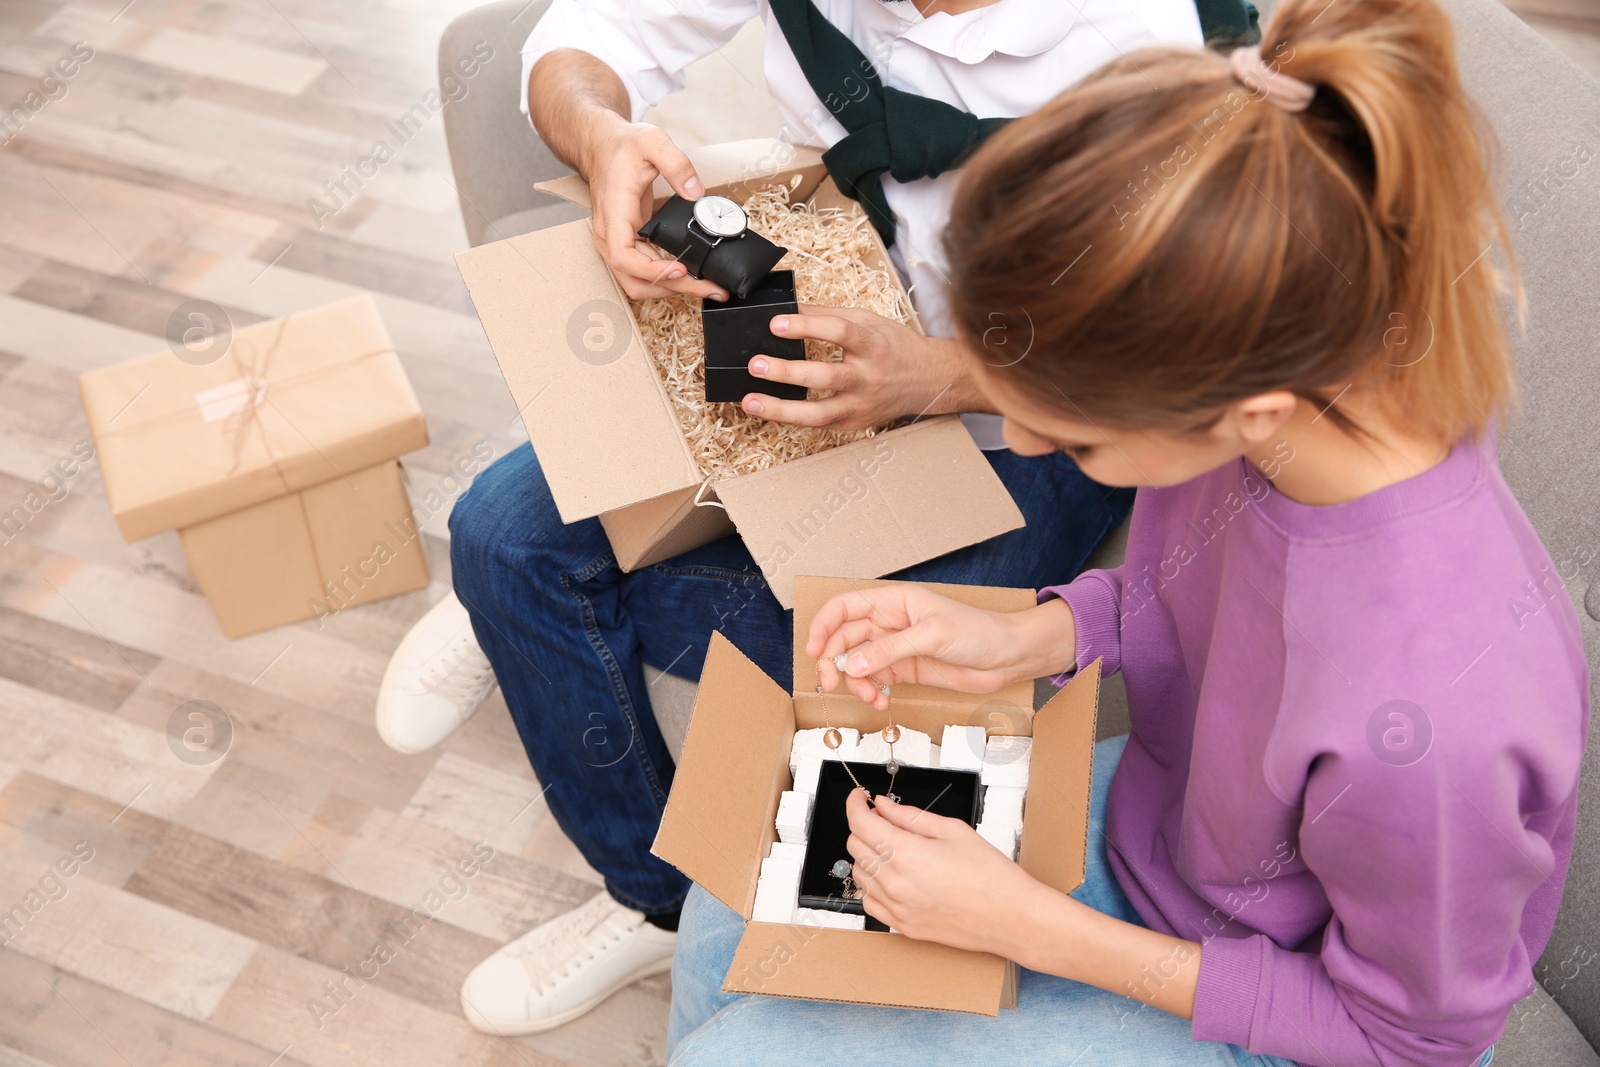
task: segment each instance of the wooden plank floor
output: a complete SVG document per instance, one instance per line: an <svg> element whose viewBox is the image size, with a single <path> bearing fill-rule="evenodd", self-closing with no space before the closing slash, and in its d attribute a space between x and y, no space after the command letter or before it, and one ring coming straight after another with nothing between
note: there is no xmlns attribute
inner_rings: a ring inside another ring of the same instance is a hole
<svg viewBox="0 0 1600 1067"><path fill-rule="evenodd" d="M92 463L0 540L0 890L0 914L22 905L27 921L0 932L0 1065L330 1066L652 1064L662 1060L668 989L665 977L640 984L568 1028L516 1042L478 1035L462 1021L455 996L468 969L496 946L595 893L598 881L553 824L498 696L439 751L402 758L380 744L371 725L372 700L390 650L449 582L443 508L427 527L434 586L421 593L233 642L222 638L171 534L128 545L117 537ZM433 50L443 24L474 0L69 0L0 0L0 102L7 115L80 40L95 50L65 88L0 147L0 513L38 491L42 475L88 436L74 384L77 372L158 349L172 308L193 296L219 302L240 325L368 289L375 292L426 409L434 444L408 461L418 495L483 442L499 457L521 440L520 427L449 256L464 245L439 121L428 124L354 201L317 230L304 203L434 82ZM172 715L193 699L226 708L235 733L226 757L202 766L179 761L168 746ZM1596 0L1524 0L1525 15L1592 72L1600 73ZM715 112L676 100L660 111L686 143L716 138ZM358 984L347 976L441 892L374 979ZM738 63L757 63L759 37L740 35ZM447 879L458 863L487 855L470 878Z"/></svg>
<svg viewBox="0 0 1600 1067"><path fill-rule="evenodd" d="M438 752L403 758L382 746L371 727L372 701L388 655L407 628L448 586L443 508L428 525L432 588L331 619L230 642L221 636L171 534L128 546L111 523L97 469L90 464L0 546L0 873L0 913L21 904L27 922L0 932L0 1065L515 1065L660 1063L669 990L665 977L642 983L560 1032L515 1042L477 1034L461 1019L457 990L468 969L499 945L594 894L599 881L553 824L499 697ZM512 406L450 257L465 244L437 115L351 204L317 229L304 204L435 82L434 49L444 24L473 0L330 4L298 0L0 0L0 104L22 103L46 69L84 40L94 55L0 152L0 512L25 499L47 469L87 436L74 378L79 371L159 349L172 308L194 296L223 304L237 326L367 289L375 292L428 416L433 445L407 459L415 500L483 443L498 457L522 440ZM197 698L227 709L236 735L224 759L196 767L169 750L168 719ZM382 940L395 954L369 982L350 980ZM456 865L488 854L467 879Z"/></svg>

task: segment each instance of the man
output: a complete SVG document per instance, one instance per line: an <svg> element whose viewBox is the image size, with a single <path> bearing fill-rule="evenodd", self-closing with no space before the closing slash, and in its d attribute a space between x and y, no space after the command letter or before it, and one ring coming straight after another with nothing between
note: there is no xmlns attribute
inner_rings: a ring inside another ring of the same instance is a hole
<svg viewBox="0 0 1600 1067"><path fill-rule="evenodd" d="M815 0L597 0L552 0L523 49L525 110L549 147L588 179L596 244L630 298L681 293L725 300L717 285L694 278L635 235L651 210L651 183L659 175L689 200L705 191L687 158L662 131L636 121L648 107L682 85L685 66L725 44L752 17L765 19L767 85L787 120L781 139L832 150L824 158L840 187L863 203L912 291L927 337L863 310L813 309L774 321L773 332L837 342L847 354L842 364L753 359L756 377L836 391L823 401L786 401L751 393L741 405L749 414L796 424L863 427L910 415L959 411L1027 519L1027 527L901 572L898 578L1033 587L1074 572L1131 505L1131 492L1096 486L1063 455L1026 459L1006 451L949 337L938 240L961 160L1003 118L1029 112L1112 58L1152 44L1201 45L1203 16L1211 37L1250 33L1245 5L1232 1L1150 0ZM648 852L672 781L673 763L651 714L642 664L697 678L712 630L721 630L775 679L790 677L790 623L741 541L733 536L627 575L619 570L598 520L562 525L531 447L524 446L487 469L456 506L451 521L455 592L420 621L397 651L379 696L378 728L391 746L410 753L436 745L470 715L498 680L557 822L605 879L607 893L511 942L473 970L463 988L463 1009L474 1026L495 1033L532 1033L569 1022L632 981L668 969L687 880ZM1058 250L1064 268L1076 251Z"/></svg>

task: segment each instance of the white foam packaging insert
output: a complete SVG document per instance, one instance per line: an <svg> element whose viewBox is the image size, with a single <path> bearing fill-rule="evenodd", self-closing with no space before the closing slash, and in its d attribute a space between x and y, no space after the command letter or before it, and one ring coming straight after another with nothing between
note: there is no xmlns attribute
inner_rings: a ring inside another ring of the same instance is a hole
<svg viewBox="0 0 1600 1067"><path fill-rule="evenodd" d="M780 923L791 923L795 917L801 869L801 863L775 853L763 861L751 917L753 921ZM774 852L784 845L776 844Z"/></svg>
<svg viewBox="0 0 1600 1067"><path fill-rule="evenodd" d="M823 729L809 729L796 732L789 757L795 788L781 793L775 825L779 837L762 863L752 915L752 921L803 924L842 929L864 929L864 916L798 907L799 882L822 760L847 759L857 762L888 763L890 747L879 732L862 735L855 729L840 729L844 741L838 750L829 750L822 742ZM980 814L977 830L981 837L1015 862L1021 834L1032 743L1032 738L1003 735L988 738L984 727L945 726L940 744L933 744L930 735L903 727L893 753L902 764L976 771L980 774Z"/></svg>
<svg viewBox="0 0 1600 1067"><path fill-rule="evenodd" d="M928 734L909 728L901 728L900 738L893 745L893 755L903 765L930 767L939 766L933 759L934 746ZM858 762L886 764L890 757L890 746L880 731L860 736L853 759Z"/></svg>
<svg viewBox="0 0 1600 1067"><path fill-rule="evenodd" d="M981 726L966 726L946 725L942 731L940 765L946 768L978 771L982 769L987 738L985 728Z"/></svg>
<svg viewBox="0 0 1600 1067"><path fill-rule="evenodd" d="M796 922L802 925L809 925L823 928L865 930L865 916L820 909L798 908L796 912Z"/></svg>
<svg viewBox="0 0 1600 1067"><path fill-rule="evenodd" d="M1001 735L986 739L980 773L983 798L977 830L982 837L1011 859L1015 860L1023 822L1023 810L1030 767L1032 738Z"/></svg>
<svg viewBox="0 0 1600 1067"><path fill-rule="evenodd" d="M791 749L790 762L791 775L795 774L801 761L806 757L814 757L819 760L857 759L856 752L860 736L859 731L853 728L843 728L838 731L842 737L842 744L837 750L827 748L822 739L828 730L824 728L800 730L795 734Z"/></svg>
<svg viewBox="0 0 1600 1067"><path fill-rule="evenodd" d="M804 846L808 838L814 795L790 790L781 794L775 822L780 842Z"/></svg>
<svg viewBox="0 0 1600 1067"><path fill-rule="evenodd" d="M984 786L1003 786L1026 787L1030 765L1032 737L999 735L988 739L984 752L981 770L981 781Z"/></svg>
<svg viewBox="0 0 1600 1067"><path fill-rule="evenodd" d="M794 783L793 791L814 797L818 787L823 760L813 755L806 755L801 757L796 767L792 769Z"/></svg>

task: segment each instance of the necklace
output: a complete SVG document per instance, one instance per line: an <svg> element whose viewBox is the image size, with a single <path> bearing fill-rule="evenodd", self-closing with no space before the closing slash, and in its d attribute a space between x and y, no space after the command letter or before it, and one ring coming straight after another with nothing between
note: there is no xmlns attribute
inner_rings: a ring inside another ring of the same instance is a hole
<svg viewBox="0 0 1600 1067"><path fill-rule="evenodd" d="M849 859L839 859L830 870L830 875L842 881L841 896L847 900L857 900L865 897L865 889L856 882L853 876L853 862ZM889 747L890 757L886 765L890 778L888 789L883 793L893 802L898 803L900 798L893 792L899 766L894 754L894 745L900 737L900 729L894 721L891 711L888 724L880 733ZM820 660L816 666L816 691L820 697L826 729L822 740L827 749L837 751L842 745L842 733L832 725L828 710L828 697L821 682ZM874 806L872 792L862 785L846 760L839 761L854 784L864 792L869 808ZM880 685L878 690L888 696L890 688L886 685Z"/></svg>
<svg viewBox="0 0 1600 1067"><path fill-rule="evenodd" d="M901 736L900 727L894 722L893 713L889 712L889 723L880 733L889 748L889 759L886 765L890 778L888 789L883 793L893 802L898 803L900 799L893 791L899 765L894 753L894 746ZM821 682L819 661L816 666L816 691L819 695L826 727L822 740L825 746L831 750L838 750L842 744L842 733L832 725L828 710L828 696ZM866 796L869 807L873 806L873 794L861 784L846 760L840 760L841 764L852 781ZM890 688L886 685L880 685L878 689L888 697Z"/></svg>

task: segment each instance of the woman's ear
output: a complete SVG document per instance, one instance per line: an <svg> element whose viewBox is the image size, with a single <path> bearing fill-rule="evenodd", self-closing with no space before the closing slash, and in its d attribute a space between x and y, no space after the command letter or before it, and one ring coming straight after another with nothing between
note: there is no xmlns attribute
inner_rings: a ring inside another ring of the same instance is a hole
<svg viewBox="0 0 1600 1067"><path fill-rule="evenodd" d="M1246 398L1230 405L1216 428L1224 434L1232 436L1247 448L1264 444L1278 434L1295 412L1298 402L1294 394L1286 390L1279 390Z"/></svg>
<svg viewBox="0 0 1600 1067"><path fill-rule="evenodd" d="M1052 441L1023 427L1011 418L1005 418L1003 424L1003 438L1008 449L1016 454L1027 457L1049 455L1059 451L1059 446Z"/></svg>

